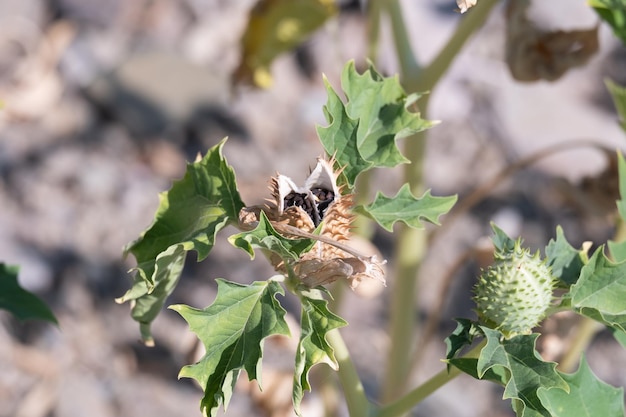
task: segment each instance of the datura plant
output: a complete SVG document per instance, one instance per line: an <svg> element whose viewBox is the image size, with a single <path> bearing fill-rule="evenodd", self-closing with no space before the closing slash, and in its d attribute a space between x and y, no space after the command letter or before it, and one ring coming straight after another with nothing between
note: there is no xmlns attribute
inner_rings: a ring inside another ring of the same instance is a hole
<svg viewBox="0 0 626 417"><path fill-rule="evenodd" d="M292 398L295 412L300 415L304 392L311 389L308 376L312 367L322 362L337 370L351 417L401 416L459 371L502 385L518 416L623 416L623 393L597 380L583 359L577 373L570 375L557 371L554 363L544 361L535 349L536 333L532 333L544 318L559 310L570 310L607 325L622 342L626 339L626 250L620 243L610 243L612 261L601 246L591 257L568 244L561 229L545 251L545 260L523 248L521 240L513 241L495 226L496 263L482 272L474 293L478 320L458 319L459 326L447 340L447 371L389 404L380 405L367 399L338 330L348 323L329 309L328 300L336 286L343 284L354 289L367 279L385 286L385 260L352 247L351 224L355 216L365 216L391 232L396 222L403 222L406 227L422 228L424 222L435 224L455 204L456 196L435 197L428 191L417 198L406 183L392 197L378 193L370 203L356 204L356 179L368 169L392 167L408 162L396 143L435 124L421 118L416 107L419 94L406 94L396 77L384 78L371 65L360 74L350 62L340 77L345 102L325 79L328 100L323 110L328 124L316 130L326 155L311 155L312 169L302 185L282 173L268 179L267 203L246 205L239 195L235 174L223 155L226 138L189 166L184 177L162 194L153 224L124 250L136 258L132 287L117 301L130 303L132 316L139 324L145 344L154 344L149 327L178 283L189 251L196 251L198 261L204 260L218 241L218 233L229 224L240 230L225 240L254 257L257 252L264 255L277 274L263 281L241 284L218 278L216 299L205 309L176 304L169 307L180 314L205 347L205 354L197 363L184 366L178 376L195 379L204 392L200 407L204 416L215 416L220 405L226 410L241 370L260 385L264 339L274 335L291 336L280 299L289 290L301 303L299 341L295 354ZM626 164L620 158L620 179L626 177Z"/></svg>

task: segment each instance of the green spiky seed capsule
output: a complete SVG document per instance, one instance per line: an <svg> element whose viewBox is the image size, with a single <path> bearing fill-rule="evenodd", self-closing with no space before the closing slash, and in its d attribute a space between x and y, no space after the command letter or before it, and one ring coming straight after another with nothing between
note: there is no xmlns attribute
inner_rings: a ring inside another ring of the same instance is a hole
<svg viewBox="0 0 626 417"><path fill-rule="evenodd" d="M496 253L495 263L482 273L474 289L477 312L481 323L502 332L505 337L509 338L517 334L529 334L536 325L543 319L552 299L552 293L555 281L548 266L540 258L538 253L531 255L529 250L521 248L521 243L518 239L512 247L504 248Z"/></svg>

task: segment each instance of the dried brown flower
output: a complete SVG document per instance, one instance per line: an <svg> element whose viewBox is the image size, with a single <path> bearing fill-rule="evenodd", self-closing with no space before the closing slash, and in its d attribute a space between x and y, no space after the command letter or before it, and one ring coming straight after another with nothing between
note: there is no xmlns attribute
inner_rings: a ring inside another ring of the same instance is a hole
<svg viewBox="0 0 626 417"><path fill-rule="evenodd" d="M347 279L354 290L364 278L372 278L385 283L383 266L385 262L377 260L375 256L367 256L359 253L349 246L351 224L353 219L351 211L352 203L352 195L343 193L343 189L337 186L337 177L340 173L333 170L334 160L318 159L317 163L302 187L297 186L289 177L278 174L270 180L270 188L273 198L264 206L245 207L240 213L239 220L242 228L250 228L257 224L261 210L265 213L275 229L284 236L290 238L308 238L316 240L315 245L290 267L303 284L311 287L328 284L342 278ZM279 272L287 273L285 262L276 255L270 255L270 261ZM319 228L319 234L313 232Z"/></svg>

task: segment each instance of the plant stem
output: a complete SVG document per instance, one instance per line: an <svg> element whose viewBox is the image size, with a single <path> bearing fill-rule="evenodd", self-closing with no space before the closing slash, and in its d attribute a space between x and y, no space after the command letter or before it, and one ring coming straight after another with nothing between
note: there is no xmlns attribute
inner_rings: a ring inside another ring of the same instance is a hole
<svg viewBox="0 0 626 417"><path fill-rule="evenodd" d="M365 417L369 415L370 411L370 404L365 394L363 386L352 361L348 350L338 329L333 329L327 333L326 338L328 342L333 348L336 359L339 365L338 376L343 389L350 416L355 417Z"/></svg>
<svg viewBox="0 0 626 417"><path fill-rule="evenodd" d="M570 373L575 369L579 362L582 354L589 344L596 333L603 329L603 325L587 317L581 317L581 320L578 324L574 338L569 345L568 349L559 363L558 369L563 372Z"/></svg>
<svg viewBox="0 0 626 417"><path fill-rule="evenodd" d="M385 10L389 15L391 22L391 27L398 61L399 61L401 74L406 75L419 73L421 69L413 52L407 29L403 19L401 7L398 0L388 0L381 3Z"/></svg>
<svg viewBox="0 0 626 417"><path fill-rule="evenodd" d="M368 43L367 56L372 62L376 63L378 55L378 51L380 35L381 9L381 0L372 0L367 3L367 41Z"/></svg>
<svg viewBox="0 0 626 417"><path fill-rule="evenodd" d="M483 26L493 7L497 4L499 0L481 0L467 13L463 15L454 33L440 52L436 57L419 75L415 80L417 82L416 89L411 91L431 91L449 68L451 64L464 46L466 42L476 30ZM410 74L405 74L410 76L407 81L411 80Z"/></svg>
<svg viewBox="0 0 626 417"><path fill-rule="evenodd" d="M410 371L407 366L410 360L414 332L416 328L416 302L417 274L427 247L427 236L425 231L402 227L399 232L396 250L396 272L391 294L390 329L390 337L391 343L384 383L383 401L388 401L402 394ZM385 4L390 16L401 67L401 78L406 89L410 92L431 90L447 70L456 56L472 33L482 26L491 10L498 0L483 0L461 20L455 32L440 53L428 67L420 71L412 54L397 0L391 0ZM405 154L412 162L406 165L404 175L406 181L415 195L420 195L424 192L423 173L423 166L425 158L426 132L421 132L406 140ZM426 115L428 108L428 96L424 96L419 103L422 116ZM403 56L410 53L410 57Z"/></svg>
<svg viewBox="0 0 626 417"><path fill-rule="evenodd" d="M451 366L449 372L446 368L432 377L418 387L408 393L398 400L388 405L381 408L375 413L375 417L396 417L407 413L424 399L430 395L435 391L462 373L458 368ZM481 350L487 344L485 339L462 357L467 358L477 358Z"/></svg>

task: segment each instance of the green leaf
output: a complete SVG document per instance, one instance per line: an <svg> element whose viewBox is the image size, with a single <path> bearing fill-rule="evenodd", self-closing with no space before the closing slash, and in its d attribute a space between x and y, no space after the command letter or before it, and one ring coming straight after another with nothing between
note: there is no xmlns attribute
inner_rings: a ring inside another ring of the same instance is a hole
<svg viewBox="0 0 626 417"><path fill-rule="evenodd" d="M323 299L319 290L314 289L301 292L302 311L301 316L301 335L296 354L293 391L292 397L295 411L300 416L300 406L305 390L311 390L308 377L310 369L318 363L325 363L335 370L338 365L332 348L326 340L326 334L330 331L347 325L346 321L328 310L327 301Z"/></svg>
<svg viewBox="0 0 626 417"><path fill-rule="evenodd" d="M360 173L374 167L390 167L409 162L401 153L395 142L400 139L431 127L435 123L420 118L419 113L409 111L409 107L414 104L417 94L407 96L396 77L384 78L371 66L362 74L358 74L352 61L346 65L342 74L342 87L347 99L345 106L325 79L329 98L324 110L329 127L317 127L318 134L327 153L334 156L340 166L345 168L343 173L349 186L352 187Z"/></svg>
<svg viewBox="0 0 626 417"><path fill-rule="evenodd" d="M283 53L293 49L310 37L310 35L338 12L335 2L323 0L260 0L252 10L248 20L248 25L242 39L242 55L236 75L239 80L248 82L253 81L257 86L268 87L271 83L271 77L269 73L269 68L274 59Z"/></svg>
<svg viewBox="0 0 626 417"><path fill-rule="evenodd" d="M196 250L198 261L204 260L213 247L216 233L230 223L236 223L240 209L244 206L237 190L235 174L222 155L222 148L226 139L209 150L204 158L187 166L187 171L183 179L175 182L169 191L160 194L160 205L157 211L152 225L125 248L125 253L132 253L138 262L132 288L117 301L122 303L133 299L132 317L140 323L144 341L151 344L150 324L159 313L166 299L174 289L180 276L188 251Z"/></svg>
<svg viewBox="0 0 626 417"><path fill-rule="evenodd" d="M608 241L607 244L611 258L615 262L622 262L626 260L626 241L618 242L612 241Z"/></svg>
<svg viewBox="0 0 626 417"><path fill-rule="evenodd" d="M480 377L478 370L478 358L453 358L448 360L447 359L448 364L454 366L460 370L476 379L489 381L497 384L503 387L506 386L509 377L505 368L501 367L493 367L487 370Z"/></svg>
<svg viewBox="0 0 626 417"><path fill-rule="evenodd" d="M613 263L603 254L603 247L599 247L586 266L582 269L580 279L571 289L568 295L573 309L581 314L622 332L626 332L626 291L625 282L626 262Z"/></svg>
<svg viewBox="0 0 626 417"><path fill-rule="evenodd" d="M613 336L616 340L622 347L626 348L626 333L624 333L624 332L614 328L610 328L610 330Z"/></svg>
<svg viewBox="0 0 626 417"><path fill-rule="evenodd" d="M248 253L254 259L254 248L272 251L280 256L283 260L298 260L301 254L308 252L313 246L316 241L312 239L288 239L277 232L272 226L265 213L261 211L259 223L255 229L230 236L228 240L234 246L240 248Z"/></svg>
<svg viewBox="0 0 626 417"><path fill-rule="evenodd" d="M494 233L492 240L497 252L500 253L505 253L514 251L516 245L516 241L512 239L501 229L494 223L492 221L491 226Z"/></svg>
<svg viewBox="0 0 626 417"><path fill-rule="evenodd" d="M438 218L449 211L457 200L457 196L441 197L433 197L428 190L421 198L417 198L411 193L409 184L404 184L395 196L390 198L378 192L374 201L370 205L355 207L355 211L366 215L374 220L384 228L389 231L393 231L394 222L401 221L413 228L423 228L423 220L438 225Z"/></svg>
<svg viewBox="0 0 626 417"><path fill-rule="evenodd" d="M43 320L58 324L57 320L52 312L49 308L42 300L32 293L22 288L18 282L18 277L19 267L14 265L7 265L0 262L0 308L8 311L20 320Z"/></svg>
<svg viewBox="0 0 626 417"><path fill-rule="evenodd" d="M317 133L327 153L335 158L340 166L344 167L342 174L349 186L353 186L357 176L362 172L367 170L373 167L373 163L365 160L358 149L357 138L358 120L352 119L347 115L346 110L341 100L335 91L331 87L326 78L323 79L326 86L328 97L327 103L323 108L324 113L329 126L325 127L317 126Z"/></svg>
<svg viewBox="0 0 626 417"><path fill-rule="evenodd" d="M599 16L611 26L615 35L626 45L626 0L588 0L588 4L597 12Z"/></svg>
<svg viewBox="0 0 626 417"><path fill-rule="evenodd" d="M383 78L370 63L368 70L361 74L356 71L354 61L350 61L343 70L341 84L347 98L346 110L349 117L359 121L357 133L357 146L364 159L371 162L377 167L392 167L402 163L411 162L401 154L396 144L397 139L403 138L432 127L434 123L420 118L419 113L413 113L407 108L417 100L418 95L407 96L399 81L398 76Z"/></svg>
<svg viewBox="0 0 626 417"><path fill-rule="evenodd" d="M577 283L571 287L570 291L572 306L575 308L590 308L595 309L603 314L618 315L626 315L626 262L616 263L611 262L603 253L603 247L597 249L587 264L582 268L580 277Z"/></svg>
<svg viewBox="0 0 626 417"><path fill-rule="evenodd" d="M626 131L626 88L615 83L611 79L606 79L605 84L611 95L618 114L620 126ZM624 194L621 195L624 197Z"/></svg>
<svg viewBox="0 0 626 417"><path fill-rule="evenodd" d="M446 349L446 359L453 359L463 347L471 345L477 335L482 335L482 333L476 322L468 319L458 318L457 320L457 326L450 336L445 339Z"/></svg>
<svg viewBox="0 0 626 417"><path fill-rule="evenodd" d="M623 388L615 388L601 381L594 375L583 356L577 373L571 374L561 374L570 387L570 393L560 390L539 390L539 398L550 412L552 417L624 417L624 405Z"/></svg>
<svg viewBox="0 0 626 417"><path fill-rule="evenodd" d="M205 393L201 401L201 410L205 416L215 416L221 402L226 410L241 368L247 372L249 380L257 379L261 386L261 362L263 351L263 340L270 335L282 335L289 336L289 329L284 319L285 311L276 299L277 294L284 295L284 291L278 282L272 281L255 282L249 285L243 285L218 279L218 290L216 299L212 305L202 310L183 305L174 305L169 307L181 315L206 348L206 353L198 363L182 367L178 377L193 378L199 383Z"/></svg>
<svg viewBox="0 0 626 417"><path fill-rule="evenodd" d="M586 251L582 250L576 250L570 245L566 239L562 228L559 225L556 230L556 240L550 240L546 248L545 252L547 260L547 264L551 267L552 274L568 287L577 281L584 263L587 259Z"/></svg>
<svg viewBox="0 0 626 417"><path fill-rule="evenodd" d="M550 417L550 414L538 397L538 389L551 389L555 388L569 392L568 385L555 369L556 363L543 361L535 349L535 345L538 334L526 335L518 335L508 339L503 338L501 332L480 326L487 338L487 344L482 350L477 365L478 376L482 379L491 368L498 375L502 375L503 370L497 368L503 368L508 375L503 398L512 400L512 406L518 416L539 416Z"/></svg>

